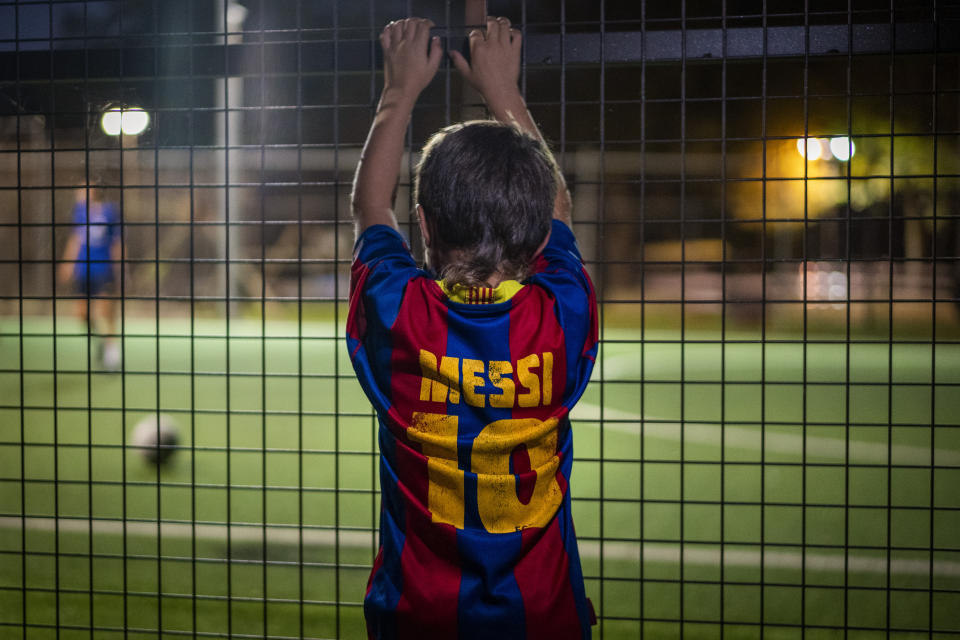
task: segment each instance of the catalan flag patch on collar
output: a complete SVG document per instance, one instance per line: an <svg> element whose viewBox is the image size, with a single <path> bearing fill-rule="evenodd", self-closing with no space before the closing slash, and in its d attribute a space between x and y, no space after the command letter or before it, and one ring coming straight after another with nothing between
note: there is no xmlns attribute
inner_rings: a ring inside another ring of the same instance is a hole
<svg viewBox="0 0 960 640"><path fill-rule="evenodd" d="M506 280L499 283L497 287L467 287L460 285L448 286L446 282L439 280L438 284L450 300L457 302L469 304L490 304L504 302L510 299L523 288L522 284L515 280Z"/></svg>

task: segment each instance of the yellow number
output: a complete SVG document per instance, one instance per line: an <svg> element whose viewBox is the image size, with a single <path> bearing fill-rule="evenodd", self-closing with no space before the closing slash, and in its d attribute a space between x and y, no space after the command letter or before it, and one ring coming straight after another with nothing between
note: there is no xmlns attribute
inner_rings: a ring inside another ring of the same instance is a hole
<svg viewBox="0 0 960 640"><path fill-rule="evenodd" d="M513 532L527 527L541 527L546 525L560 506L563 496L556 479L559 462L556 452L557 440L557 419L544 420L530 419L505 419L489 423L474 440L471 459L472 471L477 474L478 511L486 530L493 533ZM510 472L510 459L513 452L522 446L526 448L531 470L537 473L532 495L526 504L521 502L517 490L517 476Z"/></svg>
<svg viewBox="0 0 960 640"><path fill-rule="evenodd" d="M545 526L560 507L563 496L555 477L560 464L557 452L557 419L543 421L530 418L499 420L486 425L473 441L470 470L477 475L477 497L479 514L486 530L492 533L513 532L524 528ZM415 412L408 434L411 440L419 442L428 462L428 506L434 522L446 523L462 529L464 525L464 471L458 468L457 446L458 416ZM516 450L525 450L535 477L532 491L524 504L518 494L518 476L510 472L510 458Z"/></svg>
<svg viewBox="0 0 960 640"><path fill-rule="evenodd" d="M464 472L457 467L457 448L458 416L415 412L412 417L412 423L408 432L410 439L421 443L422 453L427 457L428 467L428 508L432 515L432 521L450 524L462 530L464 521Z"/></svg>

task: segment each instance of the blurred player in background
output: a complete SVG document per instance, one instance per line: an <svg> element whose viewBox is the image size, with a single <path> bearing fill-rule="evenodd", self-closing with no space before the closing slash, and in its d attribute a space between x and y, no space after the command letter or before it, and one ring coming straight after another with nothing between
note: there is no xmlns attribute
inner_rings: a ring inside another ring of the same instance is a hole
<svg viewBox="0 0 960 640"><path fill-rule="evenodd" d="M116 334L116 280L121 258L121 241L120 218L118 207L105 199L103 191L98 185L78 190L72 213L74 228L68 241L59 270L59 278L62 283L72 282L76 295L83 296L77 299L74 308L75 315L85 324L91 322L90 313L94 316L89 327L92 332L103 336L97 347L97 359L104 368L110 370L119 370L121 359L120 347Z"/></svg>
<svg viewBox="0 0 960 640"><path fill-rule="evenodd" d="M408 18L388 25L381 36L385 65L383 93L355 176L353 204L357 233L346 338L354 368L378 414L382 500L379 549L363 606L370 638L589 638L595 617L586 595L571 511L572 434L568 413L587 387L597 350L597 304L570 226L570 195L519 91L521 38L505 18L489 19L485 30L470 33L471 62L451 52L457 71L482 95L495 121L466 122L441 129L425 146L415 176L418 219L426 250L426 270L417 267L392 211L406 130L415 102L437 71L442 53L439 39L430 37L430 21Z"/></svg>

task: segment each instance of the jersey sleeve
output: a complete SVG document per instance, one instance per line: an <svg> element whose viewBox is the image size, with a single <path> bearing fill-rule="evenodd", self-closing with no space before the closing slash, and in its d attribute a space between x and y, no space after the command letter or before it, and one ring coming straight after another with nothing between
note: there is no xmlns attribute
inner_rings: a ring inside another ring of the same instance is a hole
<svg viewBox="0 0 960 640"><path fill-rule="evenodd" d="M348 339L362 341L372 327L382 330L388 330L396 319L407 283L420 272L405 241L398 231L386 225L374 225L367 228L357 239L351 272L350 299L347 326ZM351 354L356 346L351 347Z"/></svg>
<svg viewBox="0 0 960 640"><path fill-rule="evenodd" d="M585 389L596 358L598 345L598 316L596 294L591 280L586 270L572 230L563 221L553 220L550 239L534 266L534 272L528 281L547 290L554 299L556 317L563 330L567 347L567 381L564 404L571 408Z"/></svg>
<svg viewBox="0 0 960 640"><path fill-rule="evenodd" d="M551 235L546 246L539 257L534 268L534 273L554 273L563 272L569 275L579 276L583 270L583 261L573 232L564 222L554 219L552 222Z"/></svg>

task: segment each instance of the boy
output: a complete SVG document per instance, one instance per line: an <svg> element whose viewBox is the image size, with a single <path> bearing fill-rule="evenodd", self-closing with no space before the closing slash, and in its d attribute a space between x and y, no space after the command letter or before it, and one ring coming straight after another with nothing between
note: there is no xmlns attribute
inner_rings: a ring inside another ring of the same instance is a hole
<svg viewBox="0 0 960 640"><path fill-rule="evenodd" d="M410 19L389 24L380 37L385 59L384 90L354 179L353 208L358 233L352 276L347 341L354 368L379 417L382 503L379 552L366 590L365 613L370 638L589 638L593 614L585 592L572 520L569 486L573 446L568 413L587 385L597 349L596 300L570 230L570 196L517 88L520 68L520 37L504 18L487 20L486 31L470 33L471 62L451 51L454 66L481 95L497 121L466 123L444 128L425 146L415 180L418 216L429 271L419 270L398 230L391 203L399 173L404 134L415 100L437 71L441 55L439 39L429 37L430 21Z"/></svg>
<svg viewBox="0 0 960 640"><path fill-rule="evenodd" d="M69 238L60 267L59 280L64 283L73 281L76 294L83 296L75 301L75 315L85 324L89 323L88 310L92 311L105 336L98 350L100 360L104 368L116 372L120 367L120 348L116 338L115 301L111 296L115 279L114 273L121 258L120 215L115 205L105 200L99 187L78 190L73 210L74 230Z"/></svg>

